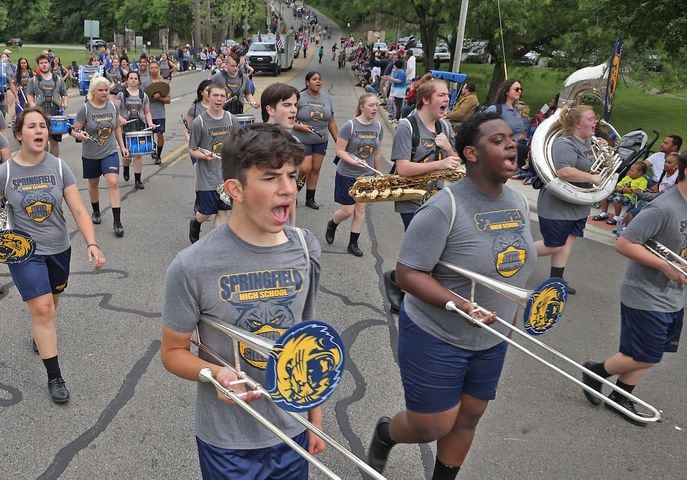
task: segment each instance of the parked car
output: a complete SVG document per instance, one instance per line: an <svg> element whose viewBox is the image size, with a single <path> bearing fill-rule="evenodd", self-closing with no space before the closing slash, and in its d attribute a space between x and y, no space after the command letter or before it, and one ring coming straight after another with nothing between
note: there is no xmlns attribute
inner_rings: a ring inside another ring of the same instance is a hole
<svg viewBox="0 0 687 480"><path fill-rule="evenodd" d="M425 53L422 47L412 47L414 48L410 48L416 58L416 61L423 62L425 57Z"/></svg>
<svg viewBox="0 0 687 480"><path fill-rule="evenodd" d="M397 41L397 45L399 49L405 49L405 46L412 36L401 36L403 37L399 37Z"/></svg>
<svg viewBox="0 0 687 480"><path fill-rule="evenodd" d="M663 68L661 55L655 53L647 54L644 64L644 68L646 71L661 72Z"/></svg>
<svg viewBox="0 0 687 480"><path fill-rule="evenodd" d="M100 49L102 47L106 47L106 43L104 40L98 39L92 39L88 41L87 41L85 45L85 46L88 51L92 51Z"/></svg>
<svg viewBox="0 0 687 480"><path fill-rule="evenodd" d="M466 55L466 63L492 63L492 59L491 55L488 50L488 41L481 41L473 44L473 45Z"/></svg>
<svg viewBox="0 0 687 480"><path fill-rule="evenodd" d="M536 52L535 50L531 50L526 53L521 57L520 62L521 63L527 65L537 65L538 62L540 57L540 53Z"/></svg>
<svg viewBox="0 0 687 480"><path fill-rule="evenodd" d="M434 60L437 61L442 61L440 62L449 61L450 59L450 52L447 46L445 45L438 45L436 48L434 55Z"/></svg>
<svg viewBox="0 0 687 480"><path fill-rule="evenodd" d="M379 50L383 53L385 53L389 51L387 43L383 42L375 42L373 46L373 52L375 52Z"/></svg>
<svg viewBox="0 0 687 480"><path fill-rule="evenodd" d="M21 38L15 37L6 40L5 44L9 47L10 46L16 46L21 47L23 43Z"/></svg>

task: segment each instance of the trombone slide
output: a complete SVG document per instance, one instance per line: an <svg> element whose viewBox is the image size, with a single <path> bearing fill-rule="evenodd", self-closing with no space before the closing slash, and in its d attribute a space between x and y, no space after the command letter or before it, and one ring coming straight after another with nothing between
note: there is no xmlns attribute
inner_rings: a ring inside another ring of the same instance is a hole
<svg viewBox="0 0 687 480"><path fill-rule="evenodd" d="M490 326L471 316L456 306L452 300L445 305L446 310L452 311L458 314L470 323L486 330L500 338L529 356L552 369L577 384L589 393L615 408L634 420L647 423L661 421L661 412L646 402L624 390L549 346L524 332L510 323L497 316L495 320L507 327L513 332L527 339L609 387L616 392L629 399L641 405L652 412L653 416L643 416L637 415L608 397L595 390L559 367L547 361L530 350ZM478 306L483 313L491 313ZM451 293L462 299L457 293Z"/></svg>

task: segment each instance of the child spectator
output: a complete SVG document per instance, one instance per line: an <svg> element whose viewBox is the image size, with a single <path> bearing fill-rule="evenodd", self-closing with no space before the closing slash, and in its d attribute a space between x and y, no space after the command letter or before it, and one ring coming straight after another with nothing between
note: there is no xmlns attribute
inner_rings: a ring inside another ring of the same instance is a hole
<svg viewBox="0 0 687 480"><path fill-rule="evenodd" d="M637 194L634 192L638 190L642 191L646 189L648 185L648 180L645 175L647 168L644 163L639 162L632 165L629 170L627 175L622 178L617 184L614 192L605 199L601 200L601 212L592 219L598 221L606 220L606 224L615 225L619 222L621 213L623 206L628 206L635 207L637 203ZM614 210L614 217L610 219L607 213L609 205L612 203Z"/></svg>

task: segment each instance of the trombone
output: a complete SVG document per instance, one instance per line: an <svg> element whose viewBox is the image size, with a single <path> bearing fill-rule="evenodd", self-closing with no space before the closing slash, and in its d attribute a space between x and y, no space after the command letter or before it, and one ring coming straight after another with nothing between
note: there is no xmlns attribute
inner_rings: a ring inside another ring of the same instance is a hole
<svg viewBox="0 0 687 480"><path fill-rule="evenodd" d="M343 344L337 332L324 322L314 321L301 322L294 325L275 342L246 331L232 325L223 324L207 319L201 319L204 324L230 337L233 343L234 361L232 365L209 347L202 343L198 329L192 343L220 364L230 369L239 378L230 385L242 384L270 399L294 420L315 434L372 478L376 480L385 480L384 476L377 472L327 434L297 413L314 407L324 402L333 392L340 380L344 361ZM199 371L199 377L202 382L212 383L215 389L230 399L269 430L331 480L342 480L339 476L300 446L242 399L240 394L221 385L212 375L210 368ZM325 388L307 385L320 394L303 396L293 395L287 384L292 383L283 377L292 369L294 363L304 358L310 358L320 367L324 366ZM268 362L266 373L266 388L246 375L241 369L239 358L239 342L249 347L267 358Z"/></svg>
<svg viewBox="0 0 687 480"><path fill-rule="evenodd" d="M512 345L524 353L554 370L583 388L587 392L634 420L646 423L657 422L661 420L661 415L660 411L648 403L626 391L530 335L508 322L497 316L495 320L513 332L529 340L540 347L607 386L617 393L641 405L651 412L652 416L638 415L574 377L559 367L547 361L533 352L492 327L469 315L457 307L453 301L449 301L445 306L446 310L457 313L470 323L486 330ZM559 279L550 279L546 281L537 289L529 291L515 287L440 260L439 265L468 278L472 284L470 301L474 303L474 286L478 283L512 300L525 307L526 317L528 304L540 304L535 312L535 316L545 316L536 323L552 326L561 314L567 297L563 282ZM540 290L543 285L547 288L557 288L556 282L563 286L559 294ZM554 303L555 308L544 307L542 302ZM492 313L475 304L480 312L487 314ZM465 299L456 293L452 292L458 298ZM555 317L547 321L547 315ZM532 320L525 317L525 323Z"/></svg>
<svg viewBox="0 0 687 480"><path fill-rule="evenodd" d="M646 249L669 264L673 269L685 276L687 276L687 260L669 249L664 245L652 239L646 241L643 245Z"/></svg>

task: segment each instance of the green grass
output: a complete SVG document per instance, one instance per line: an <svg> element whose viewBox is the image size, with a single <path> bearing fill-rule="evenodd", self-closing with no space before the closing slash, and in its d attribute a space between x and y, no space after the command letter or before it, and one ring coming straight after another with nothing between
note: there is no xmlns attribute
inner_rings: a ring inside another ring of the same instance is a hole
<svg viewBox="0 0 687 480"><path fill-rule="evenodd" d="M621 135L631 130L640 128L646 131L653 140L653 129L660 133L659 141L667 135L675 134L687 139L687 124L682 116L687 103L687 99L675 97L649 94L637 85L627 82L621 77L617 90L611 123ZM571 72L570 70L549 68L515 66L509 69L509 77L521 80L523 84L523 101L530 106L532 116L545 103L549 101L561 88L564 80ZM486 97L493 69L492 65L462 63L460 70L468 75L468 79L475 82L480 102L487 103ZM449 63L444 63L441 68L448 71ZM425 69L419 65L419 71ZM659 146L655 143L654 150ZM602 112L597 108L598 114Z"/></svg>
<svg viewBox="0 0 687 480"><path fill-rule="evenodd" d="M62 61L62 66L68 67L74 60L77 65L86 65L90 55L83 44L79 50L61 48L57 44L53 49L54 54L60 57ZM12 51L11 60L15 64L19 58L24 57L28 59L30 67L35 70L37 68L36 57L46 49L41 48L24 46L20 47L13 46L9 48ZM134 53L130 51L128 57L132 60L139 57L141 53L140 50ZM151 53L157 56L161 51L153 49Z"/></svg>

